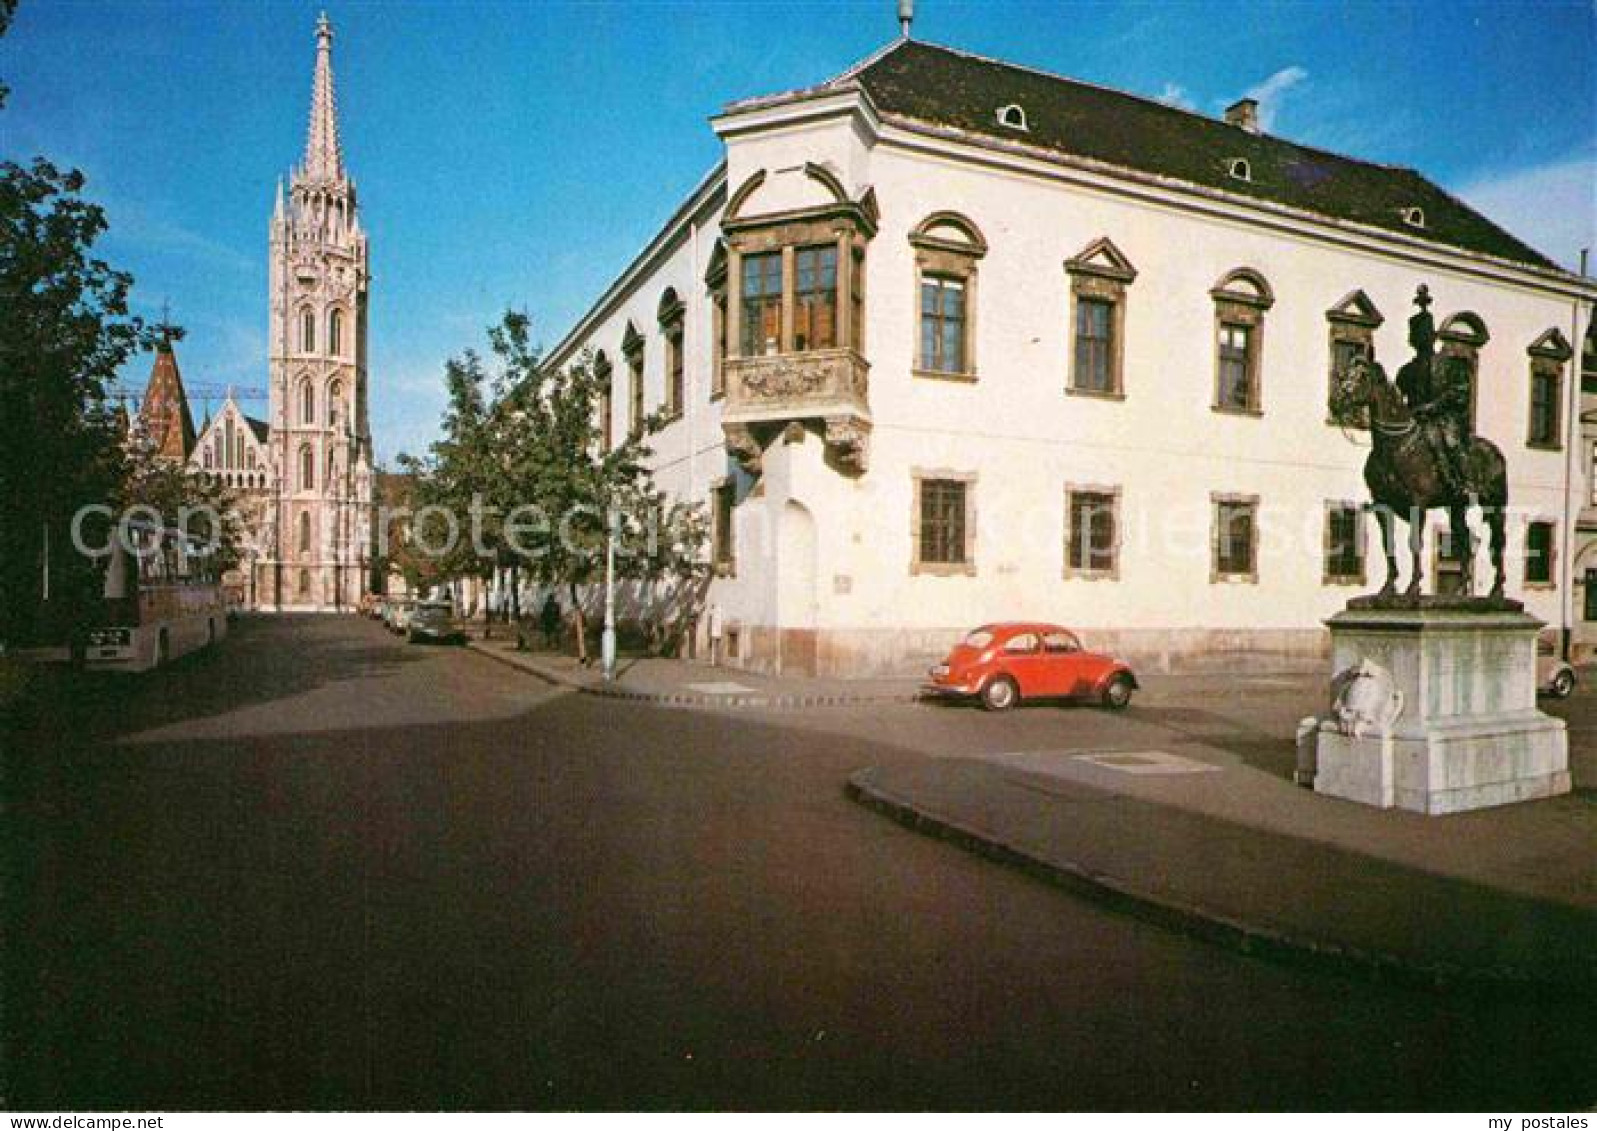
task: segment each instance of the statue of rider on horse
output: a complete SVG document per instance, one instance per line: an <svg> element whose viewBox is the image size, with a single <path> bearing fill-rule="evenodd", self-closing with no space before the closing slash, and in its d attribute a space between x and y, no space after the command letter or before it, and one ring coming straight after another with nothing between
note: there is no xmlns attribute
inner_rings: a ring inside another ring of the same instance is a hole
<svg viewBox="0 0 1597 1131"><path fill-rule="evenodd" d="M1463 567L1464 596L1470 593L1473 546L1465 515L1471 504L1480 506L1488 529L1495 577L1489 596L1500 601L1503 591L1504 522L1507 499L1505 460L1494 444L1472 434L1473 373L1467 359L1437 355L1428 288L1421 284L1414 300L1420 311L1410 318L1408 342L1415 354L1397 373L1395 385L1373 358L1360 358L1336 378L1332 406L1339 420L1368 419L1373 445L1364 470L1382 533L1388 575L1379 596L1390 599L1396 592L1397 567L1394 550L1394 519L1401 518L1409 523L1412 570L1405 598L1418 600L1421 585L1426 514L1435 507L1448 510L1450 543Z"/></svg>

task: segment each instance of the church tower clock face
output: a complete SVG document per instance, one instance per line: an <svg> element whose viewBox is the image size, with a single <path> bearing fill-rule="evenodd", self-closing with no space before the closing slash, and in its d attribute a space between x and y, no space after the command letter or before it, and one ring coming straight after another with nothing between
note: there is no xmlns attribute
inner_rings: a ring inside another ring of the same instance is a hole
<svg viewBox="0 0 1597 1131"><path fill-rule="evenodd" d="M267 528L274 532L256 569L260 605L281 610L329 611L352 610L369 587L372 449L367 412L368 241L360 222L355 184L343 164L332 67L333 28L324 15L316 25L316 49L309 120L303 159L291 172L286 194L280 182L270 226L270 413L272 458L279 472Z"/></svg>

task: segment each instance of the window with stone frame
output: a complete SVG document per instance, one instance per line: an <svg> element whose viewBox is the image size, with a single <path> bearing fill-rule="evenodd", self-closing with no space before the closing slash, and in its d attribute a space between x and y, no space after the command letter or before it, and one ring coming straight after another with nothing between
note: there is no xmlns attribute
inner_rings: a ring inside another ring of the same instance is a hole
<svg viewBox="0 0 1597 1131"><path fill-rule="evenodd" d="M645 419L644 376L645 357L643 339L629 323L624 334L622 349L628 376L628 435L635 440L643 435Z"/></svg>
<svg viewBox="0 0 1597 1131"><path fill-rule="evenodd" d="M1551 587L1554 583L1555 527L1551 521L1533 520L1526 524L1524 562L1524 584L1528 586Z"/></svg>
<svg viewBox="0 0 1597 1131"><path fill-rule="evenodd" d="M1363 584L1366 578L1366 528L1364 510L1359 504L1345 501L1334 501L1326 503L1323 580L1328 585Z"/></svg>
<svg viewBox="0 0 1597 1131"><path fill-rule="evenodd" d="M986 240L973 222L956 212L939 212L927 217L911 232L910 241L915 253L918 331L916 341L915 371L923 376L972 379L977 375L976 329L978 264L987 252Z"/></svg>
<svg viewBox="0 0 1597 1131"><path fill-rule="evenodd" d="M964 279L939 275L923 274L920 283L920 369L939 374L963 374L968 373L966 323L966 287Z"/></svg>
<svg viewBox="0 0 1597 1131"><path fill-rule="evenodd" d="M1327 422L1336 426L1363 429L1368 427L1367 410L1361 409L1357 419L1338 419L1334 408L1335 396L1339 383L1346 379L1358 359L1374 360L1374 333L1384 323L1384 317L1362 290L1354 290L1327 310L1329 360L1327 395Z"/></svg>
<svg viewBox="0 0 1597 1131"><path fill-rule="evenodd" d="M1469 403L1469 420L1471 431L1475 429L1477 420L1479 385L1479 352L1490 341L1490 334L1483 320L1472 312L1467 311L1451 316L1443 322L1437 334L1439 348L1436 362L1438 366L1461 364L1467 367L1470 390Z"/></svg>
<svg viewBox="0 0 1597 1131"><path fill-rule="evenodd" d="M728 355L727 278L727 256L724 244L718 242L710 256L710 264L705 277L705 285L710 298L711 334L710 398L714 400L724 396L726 388L725 360Z"/></svg>
<svg viewBox="0 0 1597 1131"><path fill-rule="evenodd" d="M729 478L712 487L711 526L712 565L719 576L732 576L735 571L735 536L734 532L736 483Z"/></svg>
<svg viewBox="0 0 1597 1131"><path fill-rule="evenodd" d="M316 347L316 319L314 311L308 308L302 311L300 342L301 352L307 354L315 353Z"/></svg>
<svg viewBox="0 0 1597 1131"><path fill-rule="evenodd" d="M333 356L341 356L343 348L343 315L340 309L334 308L329 315L328 340L328 353Z"/></svg>
<svg viewBox="0 0 1597 1131"><path fill-rule="evenodd" d="M301 556L308 556L311 552L311 536L312 530L311 517L308 512L301 512L299 516L299 524L298 551Z"/></svg>
<svg viewBox="0 0 1597 1131"><path fill-rule="evenodd" d="M1065 576L1070 577L1112 579L1118 576L1119 524L1119 488L1071 486L1066 488L1066 537Z"/></svg>
<svg viewBox="0 0 1597 1131"><path fill-rule="evenodd" d="M609 452L614 446L614 415L613 372L611 364L602 351L597 354L593 363L594 380L598 388L598 424L603 452Z"/></svg>
<svg viewBox="0 0 1597 1131"><path fill-rule="evenodd" d="M314 450L308 443L300 447L299 472L299 488L303 491L311 491L315 489L315 469Z"/></svg>
<svg viewBox="0 0 1597 1131"><path fill-rule="evenodd" d="M683 412L685 404L684 334L685 308L674 289L668 288L661 299L658 318L664 343L665 381L663 408L667 417L676 417Z"/></svg>
<svg viewBox="0 0 1597 1131"><path fill-rule="evenodd" d="M302 423L308 425L314 424L316 420L315 400L316 400L313 382L308 377L302 382L301 395Z"/></svg>
<svg viewBox="0 0 1597 1131"><path fill-rule="evenodd" d="M777 354L782 351L783 255L779 250L744 255L741 260L741 329L740 356L753 357Z"/></svg>
<svg viewBox="0 0 1597 1131"><path fill-rule="evenodd" d="M1588 622L1597 622L1597 568L1589 568L1584 571L1583 578L1583 615L1582 619Z"/></svg>
<svg viewBox="0 0 1597 1131"><path fill-rule="evenodd" d="M1255 495L1212 495L1213 515L1211 581L1258 581L1258 500Z"/></svg>
<svg viewBox="0 0 1597 1131"><path fill-rule="evenodd" d="M838 343L837 306L838 264L836 243L820 244L794 248L794 308L793 351L798 352L834 348Z"/></svg>
<svg viewBox="0 0 1597 1131"><path fill-rule="evenodd" d="M1262 351L1265 314L1274 302L1273 294L1263 277L1250 269L1240 268L1229 273L1210 292L1215 304L1216 372L1213 407L1216 411L1252 415L1262 413Z"/></svg>
<svg viewBox="0 0 1597 1131"><path fill-rule="evenodd" d="M913 474L915 488L912 509L912 573L947 574L971 574L975 573L974 474L942 471L918 471Z"/></svg>
<svg viewBox="0 0 1597 1131"><path fill-rule="evenodd" d="M1107 237L1098 238L1064 264L1071 286L1071 346L1067 392L1097 396L1119 397L1124 394L1123 375L1124 334L1127 289L1137 274L1127 258Z"/></svg>
<svg viewBox="0 0 1597 1131"><path fill-rule="evenodd" d="M1564 368L1574 352L1568 341L1557 328L1544 332L1528 349L1530 370L1527 446L1547 450L1560 450L1562 446Z"/></svg>

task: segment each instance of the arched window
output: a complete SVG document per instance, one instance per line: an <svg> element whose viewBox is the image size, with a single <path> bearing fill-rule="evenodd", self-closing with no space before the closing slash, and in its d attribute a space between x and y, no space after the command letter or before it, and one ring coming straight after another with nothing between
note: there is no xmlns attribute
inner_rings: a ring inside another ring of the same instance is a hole
<svg viewBox="0 0 1597 1131"><path fill-rule="evenodd" d="M299 517L298 549L301 554L309 554L311 547L311 520L309 512L302 512Z"/></svg>
<svg viewBox="0 0 1597 1131"><path fill-rule="evenodd" d="M311 585L310 580L310 574L308 570L302 569L299 573L298 585L299 595L303 598L309 598Z"/></svg>
<svg viewBox="0 0 1597 1131"><path fill-rule="evenodd" d="M335 379L329 386L327 406L329 425L335 430L339 427L341 420L341 412L342 390L341 382Z"/></svg>
<svg viewBox="0 0 1597 1131"><path fill-rule="evenodd" d="M302 423L308 425L315 423L315 397L313 384L307 378L302 387Z"/></svg>
<svg viewBox="0 0 1597 1131"><path fill-rule="evenodd" d="M1261 377L1262 339L1265 315L1274 302L1273 292L1263 276L1250 268L1242 267L1229 272L1209 291L1215 303L1216 377L1213 407L1218 411L1257 415L1262 411Z"/></svg>
<svg viewBox="0 0 1597 1131"><path fill-rule="evenodd" d="M316 322L314 312L309 309L302 311L301 328L301 353L314 353L316 348Z"/></svg>
<svg viewBox="0 0 1597 1131"><path fill-rule="evenodd" d="M924 374L974 378L976 371L974 320L976 309L977 264L989 248L976 223L956 212L940 211L925 217L908 236L915 254L917 303L919 322L915 371Z"/></svg>
<svg viewBox="0 0 1597 1131"><path fill-rule="evenodd" d="M314 452L311 446L307 444L300 448L300 489L306 491L314 490L315 480Z"/></svg>
<svg viewBox="0 0 1597 1131"><path fill-rule="evenodd" d="M334 308L329 317L328 352L334 356L342 355L343 318L341 310Z"/></svg>

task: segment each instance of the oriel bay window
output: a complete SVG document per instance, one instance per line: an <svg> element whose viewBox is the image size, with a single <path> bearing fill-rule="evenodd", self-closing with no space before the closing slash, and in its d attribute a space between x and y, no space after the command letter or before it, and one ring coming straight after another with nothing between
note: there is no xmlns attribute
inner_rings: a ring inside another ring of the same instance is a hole
<svg viewBox="0 0 1597 1131"><path fill-rule="evenodd" d="M798 352L835 347L838 343L837 326L837 248L835 244L796 248L794 255L794 275L795 285L793 349Z"/></svg>
<svg viewBox="0 0 1597 1131"><path fill-rule="evenodd" d="M742 293L740 354L746 357L761 356L782 352L782 254L778 252L765 252L744 257L742 261Z"/></svg>

